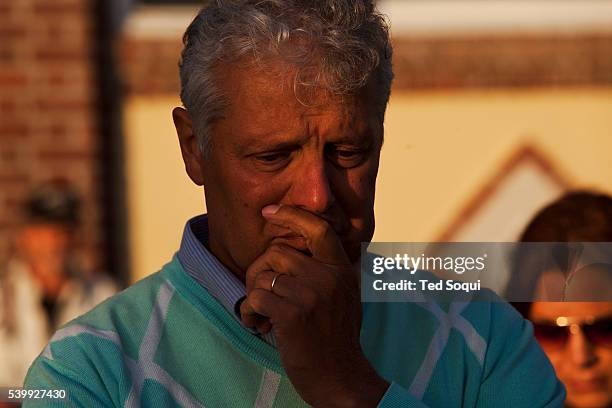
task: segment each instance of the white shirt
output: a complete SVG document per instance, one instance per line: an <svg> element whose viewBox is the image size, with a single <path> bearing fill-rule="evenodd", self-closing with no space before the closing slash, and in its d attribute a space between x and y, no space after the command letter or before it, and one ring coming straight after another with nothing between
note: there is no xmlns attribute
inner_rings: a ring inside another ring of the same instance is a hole
<svg viewBox="0 0 612 408"><path fill-rule="evenodd" d="M0 283L0 368L0 387L16 387L21 385L31 363L41 352L52 334L58 327L86 312L102 301L114 294L117 288L111 280L103 276L97 277L95 282L81 282L75 279L69 279L62 288L55 307L57 327L49 327L48 317L41 303L42 291L36 281L32 278L27 265L16 259L8 262L3 279Z"/></svg>

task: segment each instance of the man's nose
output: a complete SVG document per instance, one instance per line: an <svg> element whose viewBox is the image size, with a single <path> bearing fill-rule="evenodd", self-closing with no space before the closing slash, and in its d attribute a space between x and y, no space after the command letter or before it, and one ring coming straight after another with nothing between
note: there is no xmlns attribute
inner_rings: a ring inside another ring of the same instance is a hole
<svg viewBox="0 0 612 408"><path fill-rule="evenodd" d="M322 214L329 210L335 202L335 198L331 188L329 176L327 172L325 160L322 158L318 158L305 161L300 169L294 176L293 183L290 192L290 199L293 205L317 214Z"/></svg>
<svg viewBox="0 0 612 408"><path fill-rule="evenodd" d="M570 329L570 337L567 346L570 360L577 366L588 367L596 363L597 359L594 346L583 333L582 329L578 326L572 326Z"/></svg>

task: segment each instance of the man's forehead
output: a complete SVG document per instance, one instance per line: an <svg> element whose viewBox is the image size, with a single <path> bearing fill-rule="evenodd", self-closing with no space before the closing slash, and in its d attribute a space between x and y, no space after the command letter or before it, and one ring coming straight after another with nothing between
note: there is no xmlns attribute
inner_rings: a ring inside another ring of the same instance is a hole
<svg viewBox="0 0 612 408"><path fill-rule="evenodd" d="M285 132L292 127L302 127L310 122L317 122L332 117L337 121L341 119L341 125L347 128L366 127L364 117L371 99L360 94L354 95L336 95L321 86L296 86L296 70L281 65L266 70L251 65L233 64L226 64L219 67L220 77L218 83L226 102L224 118L225 125L241 124L241 133L248 134L252 133L258 136L272 135L276 132ZM372 106L371 112L375 112Z"/></svg>
<svg viewBox="0 0 612 408"><path fill-rule="evenodd" d="M356 100L362 100L370 104L375 104L378 84L373 76L362 88L347 92L337 92L333 86L334 79L328 79L324 73L319 71L319 66L315 63L304 66L297 66L276 57L267 60L258 60L243 58L218 64L215 70L215 79L221 91L226 94L243 96L247 94L256 95L261 97L270 96L273 101L279 92L293 96L294 103L311 108L316 113L316 109L324 111L326 105L332 104L349 106Z"/></svg>
<svg viewBox="0 0 612 408"><path fill-rule="evenodd" d="M377 133L365 123L359 123L353 126L349 122L341 121L329 121L315 120L322 117L314 115L303 121L287 121L276 123L266 123L261 126L253 126L243 131L237 137L231 138L234 151L253 151L270 149L279 150L305 145L315 139L326 143L358 145L363 146L370 145Z"/></svg>
<svg viewBox="0 0 612 408"><path fill-rule="evenodd" d="M293 104L297 104L311 109L315 115L317 109L331 103L339 103L344 96L335 95L323 86L324 81L304 81L303 70L282 62L272 62L258 63L246 60L240 60L233 63L220 64L216 70L216 75L220 89L225 94L230 97L244 97L249 96L254 99L276 101L281 94L287 99L285 104L291 99Z"/></svg>

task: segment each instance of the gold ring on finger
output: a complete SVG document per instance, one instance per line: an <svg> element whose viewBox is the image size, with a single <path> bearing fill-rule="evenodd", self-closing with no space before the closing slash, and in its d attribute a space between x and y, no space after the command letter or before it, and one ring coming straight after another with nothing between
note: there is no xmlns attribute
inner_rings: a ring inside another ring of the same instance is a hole
<svg viewBox="0 0 612 408"><path fill-rule="evenodd" d="M271 288L269 289L273 292L274 291L274 287L276 283L278 278L281 274L282 273L279 273L275 275L271 283Z"/></svg>

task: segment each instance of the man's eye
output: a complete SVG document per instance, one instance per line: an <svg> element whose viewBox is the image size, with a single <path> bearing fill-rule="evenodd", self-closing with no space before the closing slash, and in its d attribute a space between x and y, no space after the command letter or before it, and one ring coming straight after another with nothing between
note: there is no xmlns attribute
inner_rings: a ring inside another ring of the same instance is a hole
<svg viewBox="0 0 612 408"><path fill-rule="evenodd" d="M351 159L356 157L360 155L362 153L358 151L353 151L337 150L336 153L339 158L347 159Z"/></svg>
<svg viewBox="0 0 612 408"><path fill-rule="evenodd" d="M272 153L268 153L256 155L255 154L254 158L259 166L263 166L267 169L276 169L281 167L285 165L289 161L291 154L290 152L276 152Z"/></svg>
<svg viewBox="0 0 612 408"><path fill-rule="evenodd" d="M280 160L286 159L288 156L288 154L284 152L280 153L277 153L262 155L257 156L256 158L261 161L267 163L271 163L276 162Z"/></svg>
<svg viewBox="0 0 612 408"><path fill-rule="evenodd" d="M339 149L341 148L333 149L333 148L328 151L327 155L329 159L336 165L340 167L347 168L355 167L362 163L366 159L367 155L367 150L355 149Z"/></svg>

